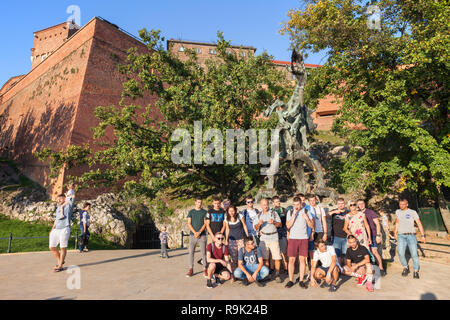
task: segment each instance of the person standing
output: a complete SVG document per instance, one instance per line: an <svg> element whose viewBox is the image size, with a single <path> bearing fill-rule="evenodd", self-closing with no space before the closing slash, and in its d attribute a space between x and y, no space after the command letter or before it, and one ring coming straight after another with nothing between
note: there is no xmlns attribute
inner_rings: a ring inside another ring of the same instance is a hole
<svg viewBox="0 0 450 320"><path fill-rule="evenodd" d="M246 206L247 206L241 213L244 218L247 228L249 236L253 237L256 246L260 245L259 244L259 233L258 231L254 229L254 222L257 218L260 213L259 209L254 208L254 201L253 197L249 196L247 196L246 201Z"/></svg>
<svg viewBox="0 0 450 320"><path fill-rule="evenodd" d="M307 198L308 198L309 205L305 206L310 213L314 220L314 230L308 228L308 233L310 234L308 247L309 255L309 260L310 276L311 272L312 262L313 256L316 249L315 242L319 240L327 241L327 232L326 215L324 209L319 205L317 205L317 197L313 194L309 194Z"/></svg>
<svg viewBox="0 0 450 320"><path fill-rule="evenodd" d="M162 226L161 231L159 236L161 244L161 258L169 258L167 250L168 240L169 235L167 231L165 226Z"/></svg>
<svg viewBox="0 0 450 320"><path fill-rule="evenodd" d="M364 200L360 198L357 202L357 205L360 211L364 213L369 225L371 234L371 240L370 249L378 264L380 271L381 276L383 277L386 275L386 271L384 269L382 259L378 251L378 245L381 244L382 238L380 222L379 222L377 214L372 210L367 208Z"/></svg>
<svg viewBox="0 0 450 320"><path fill-rule="evenodd" d="M343 230L345 222L345 217L349 211L345 206L345 200L342 198L337 198L337 204L338 208L333 210L328 213L332 218L332 235L333 239L332 241L337 257L341 260L340 263L342 265L346 264L344 262L347 246L347 233Z"/></svg>
<svg viewBox="0 0 450 320"><path fill-rule="evenodd" d="M371 234L369 225L365 216L362 212L357 210L357 205L355 201L350 201L350 212L346 215L345 219L344 228L343 228L347 235L352 235L356 237L360 245L365 246L368 250L371 243Z"/></svg>
<svg viewBox="0 0 450 320"><path fill-rule="evenodd" d="M207 241L205 229L206 229L206 216L207 212L202 207L202 198L195 198L195 208L189 211L187 219L187 224L190 231L189 242L189 269L186 277L191 277L193 274L193 270L195 249L197 242L200 246L200 251L202 256L203 274L206 279L208 276L206 266L207 266L206 253L206 245Z"/></svg>
<svg viewBox="0 0 450 320"><path fill-rule="evenodd" d="M238 250L244 247L244 239L247 235L248 238L248 231L244 219L242 215L238 213L237 209L234 205L230 205L227 211L227 215L225 220L226 232L225 244L228 246L232 260L232 266L233 270L237 267L238 261Z"/></svg>
<svg viewBox="0 0 450 320"><path fill-rule="evenodd" d="M302 208L302 200L298 197L293 198L294 204L293 209L288 211L287 216L286 226L289 231L288 246L287 252L289 259L288 271L289 277L289 281L285 287L290 288L294 285L293 280L296 257L299 257L300 268L299 273L299 286L306 289L307 287L303 280L305 274L306 264L306 259L308 255L308 238L309 238L307 229L308 227L314 230L314 222L313 218L306 208Z"/></svg>
<svg viewBox="0 0 450 320"><path fill-rule="evenodd" d="M224 222L225 218L225 211L221 207L221 203L220 198L214 197L212 203L212 208L207 211L206 218L206 228L209 234L210 238L210 242L215 242L214 235L218 232L224 235L225 231L225 226Z"/></svg>
<svg viewBox="0 0 450 320"><path fill-rule="evenodd" d="M280 218L277 213L269 209L269 201L266 199L261 199L260 203L262 211L254 222L254 229L261 232L260 243L259 248L260 246L263 257L265 265L269 268L269 259L270 253L275 263L275 272L272 277L280 284L282 281L280 277L281 256L278 238L278 233L277 228L281 227L281 222Z"/></svg>
<svg viewBox="0 0 450 320"><path fill-rule="evenodd" d="M410 272L408 263L405 257L406 247L408 247L412 258L414 271L413 276L415 279L419 279L419 273L420 265L417 249L417 241L416 232L414 226L415 221L421 234L422 241L426 243L425 233L419 217L416 211L408 208L408 201L402 198L399 202L400 209L396 210L396 218L394 235L398 242L398 249L399 259L404 269L403 268L402 276L406 277Z"/></svg>
<svg viewBox="0 0 450 320"><path fill-rule="evenodd" d="M349 234L348 239L348 248L346 252L346 264L343 273L348 276L356 277L358 280L357 286L363 286L365 282L367 291L372 292L373 290L372 282L373 276L373 270L370 261L370 255L368 250L366 247L359 244L355 236Z"/></svg>
<svg viewBox="0 0 450 320"><path fill-rule="evenodd" d="M80 253L84 250L89 251L88 245L90 233L89 234L90 217L89 213L91 204L88 202L84 204L84 208L83 209L80 213L80 225L79 225L81 233L80 238L81 240L79 245L79 249Z"/></svg>
<svg viewBox="0 0 450 320"><path fill-rule="evenodd" d="M281 227L277 229L278 233L280 250L283 266L286 273L288 272L287 249L287 239L286 218L286 214L287 210L282 207L281 206L281 202L279 196L274 196L272 199L273 206L272 210L276 212L279 216L281 221Z"/></svg>
<svg viewBox="0 0 450 320"><path fill-rule="evenodd" d="M389 219L387 214L386 214L384 210L380 209L379 211L381 218L382 233L383 239L382 241L383 245L382 250L383 248L382 255L383 259L391 259L390 250L391 252L391 243Z"/></svg>
<svg viewBox="0 0 450 320"><path fill-rule="evenodd" d="M57 265L53 268L54 272L59 272L64 270L63 266L67 252L68 241L70 236L70 228L72 211L74 203L74 198L72 197L66 201L65 194L60 194L57 199L58 203L56 213L56 218L51 231L49 235L49 248L56 258L57 260ZM57 248L58 244L60 247L60 252Z"/></svg>
<svg viewBox="0 0 450 320"><path fill-rule="evenodd" d="M269 275L269 270L264 264L262 254L260 248L256 246L254 239L251 237L247 237L244 239L245 247L239 250L238 259L238 267L234 271L234 277L237 279L242 279L245 286L247 284L255 282L258 286L262 287L265 285L259 282Z"/></svg>
<svg viewBox="0 0 450 320"><path fill-rule="evenodd" d="M318 239L315 243L317 248L314 252L312 260L311 277L311 284L313 287L317 287L316 279L319 280L325 278L325 282L330 286L329 291L334 293L337 289L336 286L341 268L337 260L336 254L333 246L327 246L323 239ZM317 267L319 260L322 264Z"/></svg>

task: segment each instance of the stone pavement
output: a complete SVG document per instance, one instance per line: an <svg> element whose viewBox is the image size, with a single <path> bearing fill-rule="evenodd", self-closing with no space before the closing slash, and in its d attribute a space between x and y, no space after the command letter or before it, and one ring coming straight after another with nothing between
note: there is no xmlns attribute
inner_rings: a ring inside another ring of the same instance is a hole
<svg viewBox="0 0 450 320"><path fill-rule="evenodd" d="M322 288L301 289L297 285L290 289L283 288L288 279L281 284L270 282L262 289L253 284L244 288L239 281L231 285L227 283L213 289L207 289L200 265L195 264L194 269L195 275L191 278L186 278L188 254L186 249L178 249L169 251L170 259L160 259L159 250L105 250L80 253L71 249L66 258L66 266L78 265L81 277L80 289L67 289L67 283L73 275L66 272L54 273L51 268L55 265L55 259L50 252L4 254L0 255L0 299L147 299L187 299L191 300L204 299L236 300L243 299L340 299L375 299L379 300L406 299L450 299L450 265L421 261L421 280L412 279L412 273L406 278L401 277L401 266L395 261L388 270L388 275L381 280L381 289L371 293L356 286L354 279L338 282L338 291L333 294ZM194 260L201 258L198 251Z"/></svg>

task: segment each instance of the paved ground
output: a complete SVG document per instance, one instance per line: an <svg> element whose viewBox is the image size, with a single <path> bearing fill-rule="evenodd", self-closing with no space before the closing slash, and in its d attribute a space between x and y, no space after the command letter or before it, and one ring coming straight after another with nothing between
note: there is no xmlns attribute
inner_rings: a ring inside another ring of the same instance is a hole
<svg viewBox="0 0 450 320"><path fill-rule="evenodd" d="M253 285L244 288L239 282L232 285L228 283L213 289L207 289L205 280L200 272L202 268L196 264L194 269L195 275L191 278L186 278L187 266L187 249L178 249L170 252L171 259L160 259L158 250L129 250L93 251L81 254L75 251L69 251L66 266L75 265L80 267L81 289L67 289L67 283L73 275L66 272L53 273L52 268L56 261L50 252L11 254L0 255L0 299L176 299L222 299L226 300L237 299L390 299L450 299L450 265L421 261L421 280L413 279L411 274L408 278L401 277L401 266L395 261L388 270L388 275L381 281L381 289L371 293L357 287L353 279L338 283L339 287L338 292L330 293L325 289L311 287L305 290L296 286L290 289L285 289L283 284L270 282L263 289Z"/></svg>

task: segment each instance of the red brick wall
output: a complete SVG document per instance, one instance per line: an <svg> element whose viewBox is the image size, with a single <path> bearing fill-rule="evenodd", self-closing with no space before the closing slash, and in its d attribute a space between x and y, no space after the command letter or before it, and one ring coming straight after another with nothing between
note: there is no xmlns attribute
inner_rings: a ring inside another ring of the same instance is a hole
<svg viewBox="0 0 450 320"><path fill-rule="evenodd" d="M57 150L65 149L72 144L79 145L92 142L92 131L89 129L97 124L93 111L96 106L117 105L121 99L122 83L123 79L117 70L117 62L125 62L126 50L132 46L140 46L140 50L147 50L140 42L127 35L100 19L93 19L82 28L46 59L34 68L11 88L2 93L0 107L0 154L14 160L27 176L43 185L50 183L48 165L42 163L33 156L33 152L48 147ZM78 169L63 174L53 188L48 189L53 196L62 191L63 176L70 174L79 174L84 170ZM134 103L146 105L155 99L147 96ZM91 198L95 195L91 192L85 196ZM155 111L155 117L160 117L159 113Z"/></svg>

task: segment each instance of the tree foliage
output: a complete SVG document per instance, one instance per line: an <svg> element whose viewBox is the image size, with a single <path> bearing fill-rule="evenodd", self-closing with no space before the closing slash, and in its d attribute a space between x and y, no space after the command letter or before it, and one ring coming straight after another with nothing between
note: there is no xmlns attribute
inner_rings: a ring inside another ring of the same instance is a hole
<svg viewBox="0 0 450 320"><path fill-rule="evenodd" d="M327 62L310 77L306 90L309 101L313 101L327 94L333 94L342 103L332 130L347 138L352 145L362 147L364 152L353 149L344 161L338 179L345 190L376 188L383 192L390 190L397 181L398 192L406 188L427 197L435 197L441 186L450 186L450 153L449 92L450 10L449 1L419 0L382 0L378 1L336 0L325 1L313 0L306 2L304 8L291 10L281 32L290 35L294 46L300 50L316 52L323 50L327 52ZM368 13L369 5L377 5L380 10L380 28L375 28L367 20L378 18Z"/></svg>
<svg viewBox="0 0 450 320"><path fill-rule="evenodd" d="M122 101L119 106L103 106L95 108L95 115L99 120L98 126L93 129L96 142L103 146L101 151L90 154L91 160L90 165L96 167L75 179L86 186L89 182L93 186L101 184L106 185L126 179L124 189L135 195L144 195L153 198L159 190L176 190L179 196L185 192L194 193L220 192L225 196L234 197L260 183L259 165L247 165L205 164L174 164L170 157L172 149L178 142L171 141L171 136L176 128L186 128L192 134L194 121L202 121L203 131L212 128L218 129L225 138L225 129L243 129L273 127L274 121L263 121L255 117L277 98L284 99L290 91L283 74L275 69L270 56L265 52L256 57L246 52L246 58L230 50L230 43L218 32L216 55L200 66L195 50L185 49L186 59L181 59L164 47L160 31L142 29L139 35L150 51L140 54L136 48L129 49L127 62L118 67L128 80L123 84ZM128 100L150 95L157 96L156 103L145 106L126 104ZM46 151L40 154L42 160L53 159L53 165L68 160L59 153ZM153 116L155 108L160 111L165 120L157 123ZM115 137L112 141L105 138L111 128ZM76 160L85 163L84 155Z"/></svg>

